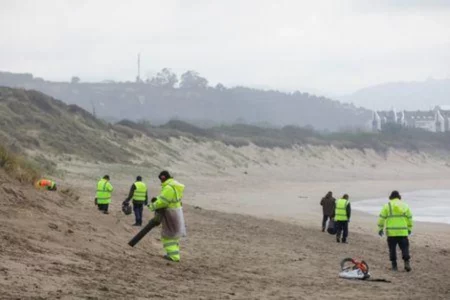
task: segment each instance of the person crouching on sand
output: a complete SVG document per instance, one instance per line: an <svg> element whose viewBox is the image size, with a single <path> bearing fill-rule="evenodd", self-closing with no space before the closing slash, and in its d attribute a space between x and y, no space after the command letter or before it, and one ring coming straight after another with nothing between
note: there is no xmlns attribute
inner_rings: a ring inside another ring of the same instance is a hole
<svg viewBox="0 0 450 300"><path fill-rule="evenodd" d="M47 179L41 179L35 183L35 187L41 189L45 189L51 191L56 191L57 189L57 187L55 181Z"/></svg>

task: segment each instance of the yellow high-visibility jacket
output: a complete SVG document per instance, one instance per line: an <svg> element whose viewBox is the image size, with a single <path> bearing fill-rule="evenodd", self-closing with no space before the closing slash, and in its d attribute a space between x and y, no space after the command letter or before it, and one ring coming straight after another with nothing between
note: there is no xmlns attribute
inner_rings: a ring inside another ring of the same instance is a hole
<svg viewBox="0 0 450 300"><path fill-rule="evenodd" d="M113 187L109 181L105 179L102 179L98 182L97 187L96 197L97 199L97 204L107 204L111 203L111 196L113 189Z"/></svg>
<svg viewBox="0 0 450 300"><path fill-rule="evenodd" d="M389 237L404 237L408 236L412 229L413 225L412 214L410 209L408 205L404 202L399 199L393 199L388 203L384 205L380 213L378 221L378 225L379 231L383 230L386 226L386 235Z"/></svg>
<svg viewBox="0 0 450 300"><path fill-rule="evenodd" d="M182 207L182 200L185 186L171 178L162 183L161 191L155 202L149 205L149 209L152 211L159 210L161 217L162 229L161 234L163 238L178 238L186 235L185 222Z"/></svg>

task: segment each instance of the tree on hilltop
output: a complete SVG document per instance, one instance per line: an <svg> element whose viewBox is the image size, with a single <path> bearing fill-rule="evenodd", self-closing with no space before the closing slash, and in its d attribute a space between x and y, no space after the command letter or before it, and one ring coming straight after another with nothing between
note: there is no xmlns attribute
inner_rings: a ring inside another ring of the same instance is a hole
<svg viewBox="0 0 450 300"><path fill-rule="evenodd" d="M178 82L178 78L176 74L171 71L171 69L167 68L163 68L161 71L156 74L156 76L151 79L150 82L151 85L159 87L174 88Z"/></svg>
<svg viewBox="0 0 450 300"><path fill-rule="evenodd" d="M78 84L80 82L80 78L77 76L73 76L71 79L71 84Z"/></svg>
<svg viewBox="0 0 450 300"><path fill-rule="evenodd" d="M208 80L205 78L200 76L198 72L191 70L189 70L181 75L181 77L180 88L193 89L198 88L200 89L204 89L208 87Z"/></svg>

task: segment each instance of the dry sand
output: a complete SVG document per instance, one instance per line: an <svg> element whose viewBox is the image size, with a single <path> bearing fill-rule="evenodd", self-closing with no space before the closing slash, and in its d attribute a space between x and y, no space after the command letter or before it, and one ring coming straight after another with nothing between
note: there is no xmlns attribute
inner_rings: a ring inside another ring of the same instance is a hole
<svg viewBox="0 0 450 300"><path fill-rule="evenodd" d="M160 155L153 158L156 166L166 165L187 187L184 201L189 236L181 241L182 263L176 264L161 260L162 248L158 240L159 229L152 232L134 249L125 244L137 230L131 226L134 217L121 215L120 206L135 175L141 174L148 181L151 194L157 193L156 168L90 164L73 161L60 167L65 169L64 185L74 187L81 197L77 200L65 197L59 193L39 192L29 189L19 192L18 186L1 176L0 237L2 241L0 257L0 297L7 299L159 299L362 299L450 299L450 281L446 276L450 267L450 226L417 222L411 240L412 272L390 273L386 241L376 235L376 218L354 211L350 228L349 244L336 244L332 236L320 231L321 209L319 205L320 196L332 189L336 194L349 193L352 201L373 197L386 196L394 188L402 192L423 189L447 188L450 184L447 161L420 154L394 152L386 159L373 153L327 148L314 148L289 150L264 150L254 147L236 149L219 145L220 151L213 152L211 145L194 146L182 140L170 146L177 151L185 151L187 158L180 163ZM389 279L391 283L352 281L337 278L340 260L347 256L363 258L369 263L373 278ZM110 215L101 215L94 208L92 201L95 178L108 172L116 189ZM146 220L151 213L145 212Z"/></svg>

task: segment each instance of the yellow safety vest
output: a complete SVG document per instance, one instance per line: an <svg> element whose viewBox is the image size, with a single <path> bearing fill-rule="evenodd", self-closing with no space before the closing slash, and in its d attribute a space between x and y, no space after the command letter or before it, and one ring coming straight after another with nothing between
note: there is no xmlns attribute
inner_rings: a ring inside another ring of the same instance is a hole
<svg viewBox="0 0 450 300"><path fill-rule="evenodd" d="M97 199L97 204L107 204L111 203L111 194L113 190L113 187L110 182L105 179L102 179L98 182L97 187L96 197Z"/></svg>
<svg viewBox="0 0 450 300"><path fill-rule="evenodd" d="M348 200L342 198L336 201L335 212L335 221L348 221L347 210L348 202L349 204Z"/></svg>
<svg viewBox="0 0 450 300"><path fill-rule="evenodd" d="M146 184L140 181L138 181L134 183L135 187L135 189L133 195L133 200L136 201L145 201L146 199L147 189Z"/></svg>

